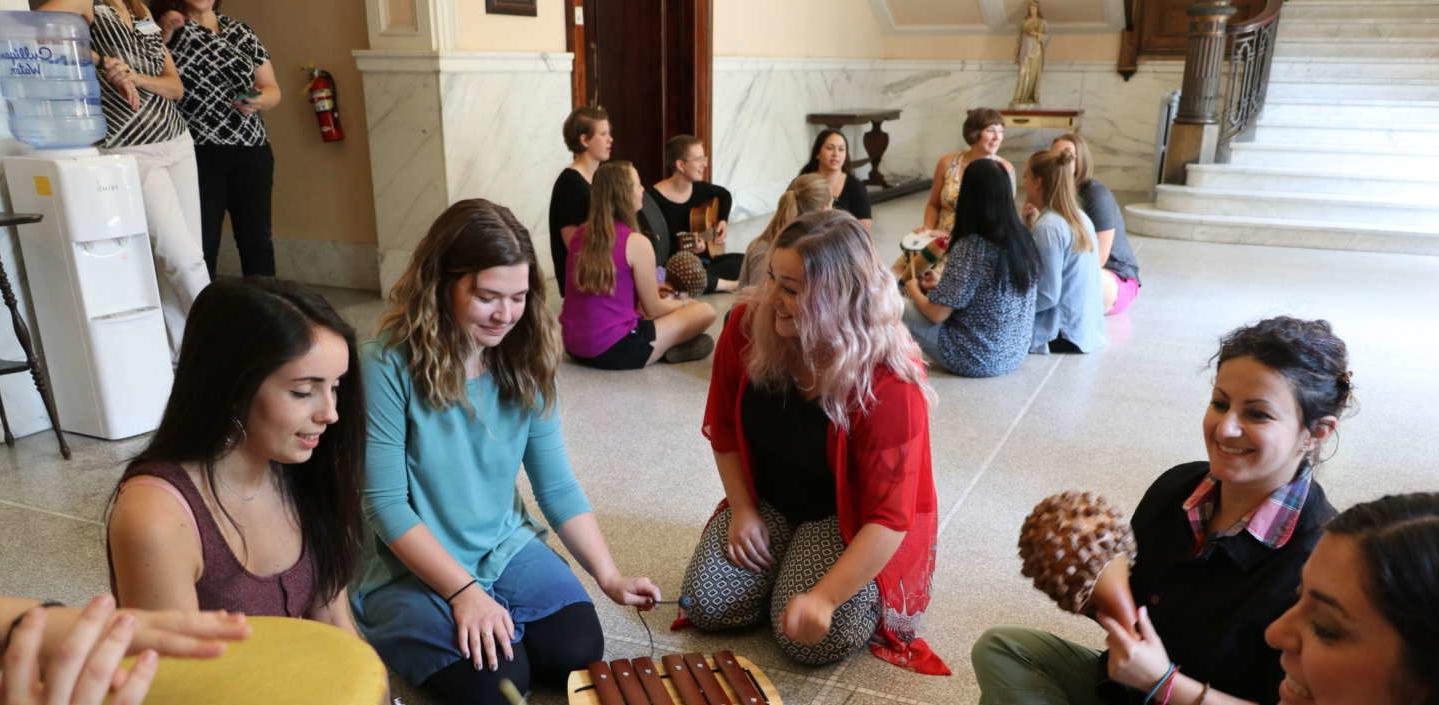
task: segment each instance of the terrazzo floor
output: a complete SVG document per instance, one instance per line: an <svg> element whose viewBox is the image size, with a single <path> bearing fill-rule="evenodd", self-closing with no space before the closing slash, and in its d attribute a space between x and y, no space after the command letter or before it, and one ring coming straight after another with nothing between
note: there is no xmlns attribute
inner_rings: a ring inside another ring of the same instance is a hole
<svg viewBox="0 0 1439 705"><path fill-rule="evenodd" d="M1275 313L1328 318L1350 346L1359 410L1345 422L1320 478L1337 507L1385 494L1439 487L1439 468L1428 445L1439 440L1439 271L1439 258L1230 245L1134 238L1145 286L1131 311L1108 321L1110 348L1091 356L1033 356L1016 372L1000 379L968 380L937 373L931 378L940 398L931 418L935 478L941 503L940 556L924 633L955 673L949 677L919 677L862 654L826 668L804 668L780 656L763 627L721 636L667 630L672 613L661 609L647 617L657 653L729 648L763 666L789 704L975 703L978 695L967 657L971 643L988 626L1006 622L1046 628L1084 643L1103 643L1099 627L1061 613L1022 579L1014 546L1020 522L1037 499L1063 489L1091 489L1131 508L1153 477L1174 464L1204 457L1200 428L1211 373L1205 366L1221 333ZM561 412L572 459L622 570L651 576L673 596L701 526L723 493L707 446L698 432L710 368L706 361L620 373L594 371L565 363L561 372ZM42 432L0 449L0 593L79 602L107 588L101 513L126 458L141 449L144 438L109 443L71 435L75 459L61 461L51 435ZM599 599L610 659L649 654L647 632L636 614ZM918 221L922 194L877 206L875 236L886 258L896 255L898 238ZM325 292L362 332L371 331L382 304L372 293L333 290ZM762 220L734 225L735 251L762 227ZM432 703L426 695L396 683L395 694L410 705ZM564 703L563 693L541 690L530 700L537 705ZM723 311L731 297L713 298Z"/></svg>

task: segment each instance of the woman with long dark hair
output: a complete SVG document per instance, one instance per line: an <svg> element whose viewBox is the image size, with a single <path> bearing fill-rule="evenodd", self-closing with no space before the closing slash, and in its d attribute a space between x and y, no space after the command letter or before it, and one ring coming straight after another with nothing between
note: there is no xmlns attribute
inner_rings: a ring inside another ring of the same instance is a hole
<svg viewBox="0 0 1439 705"><path fill-rule="evenodd" d="M799 174L817 173L825 177L829 185L835 209L846 211L855 217L868 232L872 230L873 219L870 199L864 183L852 173L847 139L840 130L829 128L820 131L813 143L809 160Z"/></svg>
<svg viewBox="0 0 1439 705"><path fill-rule="evenodd" d="M365 433L364 404L353 331L321 297L298 286L266 279L211 284L197 299L190 317L170 398L159 427L146 448L131 462L119 484L107 525L112 587L121 606L147 609L228 610L247 614L310 618L355 631L346 604L346 586L355 574L363 535L359 491Z"/></svg>
<svg viewBox="0 0 1439 705"><path fill-rule="evenodd" d="M1006 374L1017 368L1027 356L1032 335L1040 259L1034 240L1017 215L1009 175L1000 161L990 159L970 163L954 206L954 232L946 258L947 263L937 287L926 296L916 277L909 277L904 286L911 305L906 312L904 321L924 352L953 374L969 377L986 377Z"/></svg>
<svg viewBox="0 0 1439 705"><path fill-rule="evenodd" d="M456 202L435 221L390 295L377 340L366 343L362 354L369 424L364 497L366 515L377 536L352 601L359 624L390 670L439 694L442 703L504 704L498 685L508 679L523 692L534 682L562 683L569 673L603 656L604 640L594 605L568 564L545 543L543 523L527 510L516 484L522 466L544 520L612 602L644 607L661 597L651 580L624 576L617 568L566 453L558 415L556 373L561 349L556 322L546 305L544 280L530 235L508 209L483 199Z"/></svg>

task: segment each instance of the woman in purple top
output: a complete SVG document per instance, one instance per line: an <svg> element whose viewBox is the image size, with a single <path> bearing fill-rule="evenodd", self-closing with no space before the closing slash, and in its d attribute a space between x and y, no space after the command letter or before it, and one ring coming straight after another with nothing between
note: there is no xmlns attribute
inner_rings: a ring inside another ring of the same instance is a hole
<svg viewBox="0 0 1439 705"><path fill-rule="evenodd" d="M365 425L364 405L353 331L319 295L295 285L264 279L213 283L198 296L190 315L170 398L159 427L147 447L131 462L117 488L106 528L112 588L120 606L155 610L226 610L261 616L301 617L326 622L352 633L356 631L346 604L346 585L355 575L363 536L359 492Z"/></svg>
<svg viewBox="0 0 1439 705"><path fill-rule="evenodd" d="M600 165L593 178L588 220L567 242L565 299L559 316L565 350L580 364L603 369L638 369L662 359L672 363L701 359L713 351L713 339L704 333L717 316L710 305L689 299L660 297L653 245L644 237L629 237L637 228L634 214L641 208L644 192L636 170L629 162L616 160Z"/></svg>

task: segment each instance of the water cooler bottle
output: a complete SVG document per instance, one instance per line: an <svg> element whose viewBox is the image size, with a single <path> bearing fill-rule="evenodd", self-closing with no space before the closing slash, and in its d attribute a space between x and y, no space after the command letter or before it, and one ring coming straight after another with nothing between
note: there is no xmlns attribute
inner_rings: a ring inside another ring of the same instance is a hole
<svg viewBox="0 0 1439 705"><path fill-rule="evenodd" d="M108 439L118 439L152 431L158 426L173 380L170 351L161 310L137 167L129 156L101 156L94 149L48 150L4 160L14 210L44 214L42 222L18 228L26 275L63 430Z"/></svg>

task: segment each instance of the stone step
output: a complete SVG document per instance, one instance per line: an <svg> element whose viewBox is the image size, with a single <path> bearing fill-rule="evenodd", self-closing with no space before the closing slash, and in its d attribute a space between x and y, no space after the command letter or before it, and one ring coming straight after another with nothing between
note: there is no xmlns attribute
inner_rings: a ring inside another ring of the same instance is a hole
<svg viewBox="0 0 1439 705"><path fill-rule="evenodd" d="M1439 18L1418 17L1402 19L1346 19L1324 20L1286 20L1281 18L1278 32L1280 41L1290 38L1359 38L1382 39L1411 38L1439 38Z"/></svg>
<svg viewBox="0 0 1439 705"><path fill-rule="evenodd" d="M1439 101L1439 81L1394 79L1382 81L1375 81L1360 79L1340 79L1336 78L1320 82L1292 81L1270 81L1267 97L1280 99L1341 100L1350 99L1373 100L1406 100Z"/></svg>
<svg viewBox="0 0 1439 705"><path fill-rule="evenodd" d="M1329 145L1334 144L1400 148L1411 147L1430 147L1439 148L1439 124L1378 122L1363 123L1354 125L1316 125L1303 121L1278 120L1265 116L1258 121L1253 143L1292 143L1316 145Z"/></svg>
<svg viewBox="0 0 1439 705"><path fill-rule="evenodd" d="M1152 203L1129 205L1125 210L1126 230L1131 233L1161 238L1242 244L1401 253L1439 256L1439 229L1339 224L1325 221L1239 216L1200 215L1160 210Z"/></svg>
<svg viewBox="0 0 1439 705"><path fill-rule="evenodd" d="M1283 99L1271 95L1267 97L1261 119L1270 119L1280 122L1303 122L1309 124L1337 124L1352 125L1424 123L1439 123L1439 101L1343 100Z"/></svg>
<svg viewBox="0 0 1439 705"><path fill-rule="evenodd" d="M1431 0L1406 0L1386 2L1355 2L1351 0L1311 0L1303 2L1290 1L1286 2L1280 16L1280 23L1303 20L1325 20L1376 19L1405 20L1411 18L1439 18L1439 3Z"/></svg>
<svg viewBox="0 0 1439 705"><path fill-rule="evenodd" d="M1439 194L1439 172L1428 174L1406 174L1391 172L1361 172L1350 170L1318 170L1230 164L1192 164L1187 167L1186 185L1202 189L1256 192L1291 192L1348 196L1372 196L1400 200L1435 200L1435 194Z"/></svg>
<svg viewBox="0 0 1439 705"><path fill-rule="evenodd" d="M1271 67L1270 76L1271 81L1320 82L1335 78L1345 79L1388 80L1424 80L1439 81L1439 60L1420 58L1399 58L1381 59L1367 58L1308 57L1304 58L1276 58Z"/></svg>
<svg viewBox="0 0 1439 705"><path fill-rule="evenodd" d="M1428 147L1385 148L1336 144L1326 145L1256 143L1233 143L1230 148L1230 163L1238 165L1337 171L1351 170L1360 173L1395 172L1404 174L1433 172L1435 163L1439 158L1439 149Z"/></svg>
<svg viewBox="0 0 1439 705"><path fill-rule="evenodd" d="M1318 57L1341 58L1439 58L1439 39L1390 39L1318 38L1291 38L1281 37L1276 43L1276 58L1297 58Z"/></svg>
<svg viewBox="0 0 1439 705"><path fill-rule="evenodd" d="M1270 192L1214 189L1188 185L1161 184L1157 186L1155 206L1160 210L1192 214L1312 220L1363 225L1432 228L1439 235L1439 202L1432 199L1412 200L1391 198L1386 196L1351 196L1274 191Z"/></svg>

